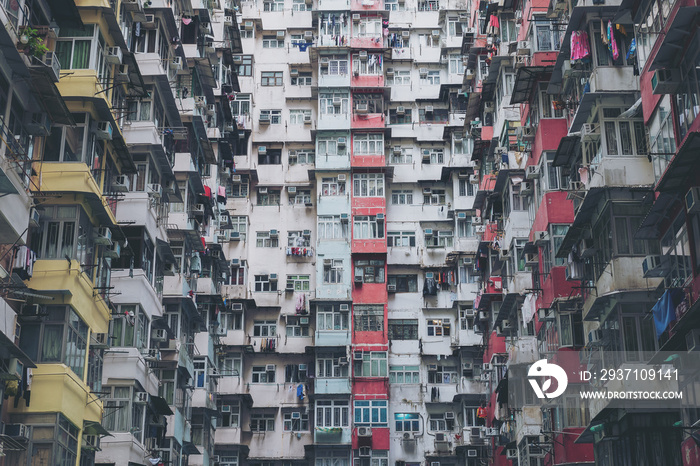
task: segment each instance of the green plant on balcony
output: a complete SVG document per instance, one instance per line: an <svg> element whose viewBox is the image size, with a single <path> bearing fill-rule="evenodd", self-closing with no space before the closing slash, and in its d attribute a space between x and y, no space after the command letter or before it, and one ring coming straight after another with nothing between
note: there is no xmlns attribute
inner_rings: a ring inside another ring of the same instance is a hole
<svg viewBox="0 0 700 466"><path fill-rule="evenodd" d="M49 50L44 40L39 35L38 30L30 27L26 27L21 31L20 40L20 46L24 48L24 53L29 56L33 56L41 59Z"/></svg>

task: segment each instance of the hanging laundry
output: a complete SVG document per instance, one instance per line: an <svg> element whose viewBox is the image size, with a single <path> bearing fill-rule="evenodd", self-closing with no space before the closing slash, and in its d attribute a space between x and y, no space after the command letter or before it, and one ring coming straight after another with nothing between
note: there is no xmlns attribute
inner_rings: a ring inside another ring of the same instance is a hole
<svg viewBox="0 0 700 466"><path fill-rule="evenodd" d="M226 190L225 186L222 185L217 188L217 202L220 203L226 203Z"/></svg>
<svg viewBox="0 0 700 466"><path fill-rule="evenodd" d="M571 54L570 56L571 60L579 60L584 58L590 56L590 48L587 31L573 31L571 37Z"/></svg>
<svg viewBox="0 0 700 466"><path fill-rule="evenodd" d="M616 40L614 36L614 29L611 21L609 21L607 30L608 42L608 48L614 60L617 60L619 57L619 51Z"/></svg>
<svg viewBox="0 0 700 466"><path fill-rule="evenodd" d="M297 396L299 399L300 400L304 400L304 393L303 384L299 384L297 387Z"/></svg>

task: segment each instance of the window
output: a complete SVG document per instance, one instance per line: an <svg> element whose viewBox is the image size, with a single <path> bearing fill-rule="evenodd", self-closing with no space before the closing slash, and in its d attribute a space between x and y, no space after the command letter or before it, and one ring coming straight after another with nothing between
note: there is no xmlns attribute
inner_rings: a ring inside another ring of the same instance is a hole
<svg viewBox="0 0 700 466"><path fill-rule="evenodd" d="M148 333L149 324L147 315L138 304L129 305L127 304L122 304L118 306L118 313L112 317L110 332L110 346L117 347L134 347L139 349L143 349L148 347L149 334Z"/></svg>
<svg viewBox="0 0 700 466"><path fill-rule="evenodd" d="M418 11L438 11L439 7L439 0L421 0L418 4Z"/></svg>
<svg viewBox="0 0 700 466"><path fill-rule="evenodd" d="M293 11L309 11L312 9L311 5L307 5L306 1L304 0L293 0Z"/></svg>
<svg viewBox="0 0 700 466"><path fill-rule="evenodd" d="M375 17L369 18L365 17L362 18L357 26L353 28L353 37L382 37L382 17Z"/></svg>
<svg viewBox="0 0 700 466"><path fill-rule="evenodd" d="M503 209L506 214L515 211L527 211L529 208L529 194L521 194L523 184L522 182L516 185L511 183L505 196L503 202Z"/></svg>
<svg viewBox="0 0 700 466"><path fill-rule="evenodd" d="M348 55L337 55L320 56L321 66L321 75L338 76L344 76L348 74ZM328 61L327 66L323 66L325 65L324 61L327 57Z"/></svg>
<svg viewBox="0 0 700 466"><path fill-rule="evenodd" d="M417 275L390 275L388 278L388 284L390 287L393 286L395 292L418 292L417 279Z"/></svg>
<svg viewBox="0 0 700 466"><path fill-rule="evenodd" d="M283 413L283 430L287 432L308 431L309 429L308 415L304 412L298 411L291 412Z"/></svg>
<svg viewBox="0 0 700 466"><path fill-rule="evenodd" d="M193 363L194 373L194 384L195 388L204 388L207 381L207 366L206 359L202 358L196 358Z"/></svg>
<svg viewBox="0 0 700 466"><path fill-rule="evenodd" d="M561 39L561 34L558 28L558 24L541 16L534 16L534 24L533 29L536 39L536 43L537 51L554 51L559 50Z"/></svg>
<svg viewBox="0 0 700 466"><path fill-rule="evenodd" d="M499 23L500 27L501 41L506 43L509 42L513 42L517 40L517 34L519 28L514 19L506 19L501 17Z"/></svg>
<svg viewBox="0 0 700 466"><path fill-rule="evenodd" d="M579 313L558 313L557 315L559 335L559 347L584 347L584 333L582 321L582 315Z"/></svg>
<svg viewBox="0 0 700 466"><path fill-rule="evenodd" d="M323 282L326 284L339 284L343 283L343 259L324 259L323 272Z"/></svg>
<svg viewBox="0 0 700 466"><path fill-rule="evenodd" d="M250 418L250 423L251 431L256 432L274 431L275 423L275 413L251 413Z"/></svg>
<svg viewBox="0 0 700 466"><path fill-rule="evenodd" d="M307 374L308 369L306 364L289 364L285 366L285 382L290 383L305 382L307 379L308 372Z"/></svg>
<svg viewBox="0 0 700 466"><path fill-rule="evenodd" d="M421 85L440 85L440 70L428 70L428 73L424 75L421 75L420 80Z"/></svg>
<svg viewBox="0 0 700 466"><path fill-rule="evenodd" d="M420 384L420 375L419 366L397 365L395 366L390 366L390 383L407 384Z"/></svg>
<svg viewBox="0 0 700 466"><path fill-rule="evenodd" d="M383 173L357 173L353 175L353 197L384 197L384 177Z"/></svg>
<svg viewBox="0 0 700 466"><path fill-rule="evenodd" d="M461 238L469 238L475 236L471 218L464 219L459 219L457 222L458 236Z"/></svg>
<svg viewBox="0 0 700 466"><path fill-rule="evenodd" d="M272 236L270 231L257 231L256 246L257 247L275 248L279 247L278 235Z"/></svg>
<svg viewBox="0 0 700 466"><path fill-rule="evenodd" d="M108 393L104 400L105 409L112 413L110 416L104 416L103 421L103 427L108 430L114 432L128 432L134 429L141 429L144 420L145 406L133 402L134 396L131 386L124 386L122 387L104 387L104 391Z"/></svg>
<svg viewBox="0 0 700 466"><path fill-rule="evenodd" d="M22 331L20 335L20 348L34 361L38 363L62 363L69 367L81 380L84 376L87 353L88 326L70 306L46 305L43 311L42 322L26 322L22 324Z"/></svg>
<svg viewBox="0 0 700 466"><path fill-rule="evenodd" d="M415 232L387 232L387 247L416 247L416 237Z"/></svg>
<svg viewBox="0 0 700 466"><path fill-rule="evenodd" d="M318 235L319 239L346 239L348 235L347 232L347 222L342 222L340 216L318 216Z"/></svg>
<svg viewBox="0 0 700 466"><path fill-rule="evenodd" d="M227 183L227 197L232 198L247 198L249 193L249 179L247 175L241 175L240 174L241 178L240 182L233 182Z"/></svg>
<svg viewBox="0 0 700 466"><path fill-rule="evenodd" d="M424 204L431 205L442 205L446 204L446 198L445 189L430 189L430 193L426 193L424 190L423 200Z"/></svg>
<svg viewBox="0 0 700 466"><path fill-rule="evenodd" d="M413 195L412 190L392 190L392 204L403 205L409 205L413 203Z"/></svg>
<svg viewBox="0 0 700 466"><path fill-rule="evenodd" d="M345 156L346 152L345 137L341 144L338 137L332 138L320 137L316 139L318 143L318 148L317 152L319 155L332 156Z"/></svg>
<svg viewBox="0 0 700 466"><path fill-rule="evenodd" d="M242 358L241 353L229 353L220 359L220 373L225 376L241 376Z"/></svg>
<svg viewBox="0 0 700 466"><path fill-rule="evenodd" d="M242 241L245 241L247 232L247 216L230 216L231 226L228 232L235 232L239 233L239 236Z"/></svg>
<svg viewBox="0 0 700 466"><path fill-rule="evenodd" d="M277 280L272 281L269 279L269 275L255 275L255 291L262 292L277 291Z"/></svg>
<svg viewBox="0 0 700 466"><path fill-rule="evenodd" d="M450 336L451 327L450 318L445 318L443 319L427 319L427 332L428 336Z"/></svg>
<svg viewBox="0 0 700 466"><path fill-rule="evenodd" d="M339 182L338 177L322 177L321 196L336 196L345 195L345 186L346 184L344 180L340 181Z"/></svg>
<svg viewBox="0 0 700 466"><path fill-rule="evenodd" d="M468 28L467 19L461 19L457 16L451 16L447 18L447 31L450 36L456 36L461 37Z"/></svg>
<svg viewBox="0 0 700 466"><path fill-rule="evenodd" d="M253 59L252 55L241 55L241 62L238 66L238 76L241 77L248 76L252 76ZM250 95L240 95L236 95L236 100L237 102L241 96L248 98L243 100L250 102ZM232 110L233 108L233 102L232 104ZM249 111L245 113L249 113Z"/></svg>
<svg viewBox="0 0 700 466"><path fill-rule="evenodd" d="M365 401L354 401L354 425L360 425L387 426L387 408L388 402L385 400L369 400Z"/></svg>
<svg viewBox="0 0 700 466"><path fill-rule="evenodd" d="M412 150L409 148L400 148L400 151L392 150L390 156L389 162L393 164L412 164Z"/></svg>
<svg viewBox="0 0 700 466"><path fill-rule="evenodd" d="M354 376L359 377L388 377L388 372L387 367L388 361L386 352L372 352L366 351L364 352L355 352L354 359ZM358 354L362 354L362 359L358 359Z"/></svg>
<svg viewBox="0 0 700 466"><path fill-rule="evenodd" d="M276 336L276 321L272 320L255 320L254 323L253 331L253 336L258 337L272 337Z"/></svg>
<svg viewBox="0 0 700 466"><path fill-rule="evenodd" d="M252 383L275 383L275 370L267 371L267 365L261 366L252 366Z"/></svg>
<svg viewBox="0 0 700 466"><path fill-rule="evenodd" d="M357 260L355 262L354 275L356 278L361 276L363 280L363 283L384 283L385 270L384 267L384 261L380 260Z"/></svg>
<svg viewBox="0 0 700 466"><path fill-rule="evenodd" d="M359 450L355 450L354 466L389 466L388 457L388 451L372 450L367 447L359 447L362 448L366 448L371 457L360 457L361 454ZM415 466L414 464L409 466Z"/></svg>
<svg viewBox="0 0 700 466"><path fill-rule="evenodd" d="M219 405L219 411L220 415L221 423L220 427L240 427L240 401L236 400L229 400L231 401L226 401Z"/></svg>
<svg viewBox="0 0 700 466"><path fill-rule="evenodd" d="M318 400L316 403L316 414L315 425L319 427L336 428L349 426L349 402L345 400ZM334 462L332 466L336 466Z"/></svg>
<svg viewBox="0 0 700 466"><path fill-rule="evenodd" d="M411 70L400 70L394 69L394 75L387 77L386 82L387 85L410 86L411 82ZM410 109L407 109L409 116L410 120Z"/></svg>
<svg viewBox="0 0 700 466"><path fill-rule="evenodd" d="M262 71L261 74L261 86L283 86L283 71Z"/></svg>
<svg viewBox="0 0 700 466"><path fill-rule="evenodd" d="M425 235L426 246L430 248L438 248L453 247L453 231L449 230L443 230L437 231L433 230L432 235Z"/></svg>
<svg viewBox="0 0 700 466"><path fill-rule="evenodd" d="M258 188L257 201L257 206L278 206L280 203L280 190L274 190L267 188Z"/></svg>
<svg viewBox="0 0 700 466"><path fill-rule="evenodd" d="M295 291L310 291L310 275L288 275L286 289L292 289Z"/></svg>
<svg viewBox="0 0 700 466"><path fill-rule="evenodd" d="M327 93L320 93L318 106L320 114L339 115L345 115L348 113L349 103L349 98L347 93L341 92L330 93L326 92Z"/></svg>
<svg viewBox="0 0 700 466"><path fill-rule="evenodd" d="M389 319L388 324L388 338L391 340L418 340L418 319Z"/></svg>
<svg viewBox="0 0 700 466"><path fill-rule="evenodd" d="M381 305L354 305L354 327L355 331L383 331L384 327L384 306L380 304Z"/></svg>
<svg viewBox="0 0 700 466"><path fill-rule="evenodd" d="M444 164L444 153L443 149L432 149L422 149L422 163L427 164L427 163L434 164Z"/></svg>
<svg viewBox="0 0 700 466"><path fill-rule="evenodd" d="M405 11L405 3L403 2L399 2L399 0L385 0L384 2L385 10L390 11Z"/></svg>
<svg viewBox="0 0 700 466"><path fill-rule="evenodd" d="M310 190L303 190L297 189L296 193L289 196L289 205L303 205L310 206L312 205L311 192Z"/></svg>
<svg viewBox="0 0 700 466"><path fill-rule="evenodd" d="M358 133L353 136L353 155L384 155L384 142L383 133ZM380 173L375 175L381 175Z"/></svg>
<svg viewBox="0 0 700 466"><path fill-rule="evenodd" d="M434 365L434 367L429 367L428 372L428 383L435 384L445 384L458 383L459 379L457 371L455 366Z"/></svg>
<svg viewBox="0 0 700 466"><path fill-rule="evenodd" d="M367 113L374 114L379 113L384 114L384 104L383 95L379 93L354 93L352 97L353 109L355 113Z"/></svg>
<svg viewBox="0 0 700 466"><path fill-rule="evenodd" d="M281 110L261 110L260 115L261 119L267 119L271 125L278 124L282 124L281 114ZM281 150L278 151L281 153ZM276 162L279 163L281 162Z"/></svg>
<svg viewBox="0 0 700 466"><path fill-rule="evenodd" d="M368 54L367 59L361 59L358 54L352 54L353 75L360 75L364 76L369 75L375 76L383 74L382 65L382 60L380 54ZM369 112L372 113L380 113L378 112Z"/></svg>
<svg viewBox="0 0 700 466"><path fill-rule="evenodd" d="M349 330L349 305L343 305L319 304L316 309L317 331L332 331ZM344 306L345 310L340 310Z"/></svg>
<svg viewBox="0 0 700 466"><path fill-rule="evenodd" d="M45 139L44 154L44 160L54 162L84 162L89 163L92 167L93 155L98 158L101 154L95 153L95 140L94 136L90 130L91 119L89 114L83 113L71 113L72 116L76 123L76 126L53 126L50 135Z"/></svg>
<svg viewBox="0 0 700 466"><path fill-rule="evenodd" d="M284 39L278 39L276 35L273 36L263 35L263 48L284 48L285 43Z"/></svg>
<svg viewBox="0 0 700 466"><path fill-rule="evenodd" d="M642 120L618 119L623 109L615 108L603 108L605 142L608 155L646 155L648 151L646 141L645 127Z"/></svg>
<svg viewBox="0 0 700 466"><path fill-rule="evenodd" d="M86 24L81 28L62 27L60 31L59 38L56 43L56 52L62 69L90 69L97 70L99 79L104 82L107 76L107 70L108 66L104 59L104 54L105 42L100 30L93 24Z"/></svg>
<svg viewBox="0 0 700 466"><path fill-rule="evenodd" d="M306 117L311 117L311 110L290 110L290 125L303 125Z"/></svg>
<svg viewBox="0 0 700 466"><path fill-rule="evenodd" d="M395 428L396 432L420 432L420 417L418 413L394 413L395 421Z"/></svg>
<svg viewBox="0 0 700 466"><path fill-rule="evenodd" d="M288 159L289 165L304 164L313 164L315 161L315 152L311 149L304 149L300 150L290 150L288 155Z"/></svg>
<svg viewBox="0 0 700 466"><path fill-rule="evenodd" d="M294 231L287 231L287 247L310 247L310 237L304 236L304 232L300 230Z"/></svg>
<svg viewBox="0 0 700 466"><path fill-rule="evenodd" d="M317 451L316 456L316 461L314 466L349 466L349 461L348 454L346 450L325 450ZM318 426L318 419L316 422Z"/></svg>
<svg viewBox="0 0 700 466"><path fill-rule="evenodd" d="M355 216L353 223L353 239L378 239L384 237L384 222L381 220L377 221L376 216Z"/></svg>
<svg viewBox="0 0 700 466"><path fill-rule="evenodd" d="M319 354L317 358L317 376L320 378L344 378L348 377L348 370L349 366L344 351L343 353L331 354ZM341 364L341 358L343 359Z"/></svg>
<svg viewBox="0 0 700 466"><path fill-rule="evenodd" d="M312 86L312 72L298 72L298 76L291 77L291 85L296 86Z"/></svg>
<svg viewBox="0 0 700 466"><path fill-rule="evenodd" d="M446 419L444 413L439 414L429 414L429 427L430 431L450 431L454 429L454 419Z"/></svg>
<svg viewBox="0 0 700 466"><path fill-rule="evenodd" d="M464 75L465 67L463 63L462 55L458 54L450 54L449 57L448 69L450 74L455 74Z"/></svg>

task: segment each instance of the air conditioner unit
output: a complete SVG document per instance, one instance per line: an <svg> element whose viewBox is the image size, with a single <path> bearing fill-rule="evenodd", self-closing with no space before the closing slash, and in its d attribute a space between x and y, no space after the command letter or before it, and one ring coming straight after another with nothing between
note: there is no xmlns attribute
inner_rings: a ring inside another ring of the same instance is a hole
<svg viewBox="0 0 700 466"><path fill-rule="evenodd" d="M425 111L426 115L428 113L433 113L434 108L432 107L434 106L427 106L425 107Z"/></svg>
<svg viewBox="0 0 700 466"><path fill-rule="evenodd" d="M254 22L252 21L245 21L244 24L244 29L247 30L253 30L254 28Z"/></svg>
<svg viewBox="0 0 700 466"><path fill-rule="evenodd" d="M426 68L421 68L420 67L419 72L420 77L427 77L428 73L428 69Z"/></svg>
<svg viewBox="0 0 700 466"><path fill-rule="evenodd" d="M394 68L387 68L386 71L386 76L391 77L393 77L395 73Z"/></svg>
<svg viewBox="0 0 700 466"><path fill-rule="evenodd" d="M445 419L448 420L454 420L455 418L455 413L453 412L445 412Z"/></svg>
<svg viewBox="0 0 700 466"><path fill-rule="evenodd" d="M700 187L693 187L688 190L685 196L685 201L686 209L687 213L694 213L700 211Z"/></svg>
<svg viewBox="0 0 700 466"><path fill-rule="evenodd" d="M466 362L462 364L462 367L463 371L473 371L473 362Z"/></svg>
<svg viewBox="0 0 700 466"><path fill-rule="evenodd" d="M266 367L266 372L274 372L276 369L276 365L272 364L267 364Z"/></svg>
<svg viewBox="0 0 700 466"><path fill-rule="evenodd" d="M533 236L534 242L536 245L541 246L549 242L550 238L549 237L549 232L547 231L535 231Z"/></svg>
<svg viewBox="0 0 700 466"><path fill-rule="evenodd" d="M299 71L298 68L291 68L290 71L290 76L293 77L297 77L299 75Z"/></svg>
<svg viewBox="0 0 700 466"><path fill-rule="evenodd" d="M338 147L345 147L347 142L347 138L345 137L338 137L337 142Z"/></svg>
<svg viewBox="0 0 700 466"><path fill-rule="evenodd" d="M530 55L530 50L531 46L530 41L526 40L520 40L522 41L518 41L517 50L517 55Z"/></svg>
<svg viewBox="0 0 700 466"><path fill-rule="evenodd" d="M488 320L489 317L485 311L479 311L479 315L478 316L480 321Z"/></svg>
<svg viewBox="0 0 700 466"><path fill-rule="evenodd" d="M686 335L686 348L688 352L696 352L700 351L700 329L693 329L688 331Z"/></svg>
<svg viewBox="0 0 700 466"><path fill-rule="evenodd" d="M396 109L396 115L405 115L406 111L405 107L403 106L398 106Z"/></svg>
<svg viewBox="0 0 700 466"><path fill-rule="evenodd" d="M407 441L412 441L416 440L415 433L416 432L403 432L402 437L402 441L409 442Z"/></svg>
<svg viewBox="0 0 700 466"><path fill-rule="evenodd" d="M140 404L144 404L148 402L149 393L145 392L135 392L134 395L134 402Z"/></svg>
<svg viewBox="0 0 700 466"><path fill-rule="evenodd" d="M340 96L337 96L333 97L333 105L336 107L340 107L342 104L342 99Z"/></svg>
<svg viewBox="0 0 700 466"><path fill-rule="evenodd" d="M346 175L344 174L338 174L337 176L337 180L340 181L346 181Z"/></svg>
<svg viewBox="0 0 700 466"><path fill-rule="evenodd" d="M292 282L288 282L286 285L285 291L288 292L294 292L294 283Z"/></svg>
<svg viewBox="0 0 700 466"><path fill-rule="evenodd" d="M385 219L384 213L377 213L376 216L376 220L380 221Z"/></svg>
<svg viewBox="0 0 700 466"><path fill-rule="evenodd" d="M357 284L362 284L364 280L363 273L361 272L354 274L354 282Z"/></svg>
<svg viewBox="0 0 700 466"><path fill-rule="evenodd" d="M99 245L112 245L112 233L109 227L100 227L97 231L95 235L94 242Z"/></svg>
<svg viewBox="0 0 700 466"><path fill-rule="evenodd" d="M265 146L259 146L258 149L258 155L266 155L267 153L267 147Z"/></svg>
<svg viewBox="0 0 700 466"><path fill-rule="evenodd" d="M240 55L234 55L233 58L233 63L236 64L241 64L242 62L242 56Z"/></svg>
<svg viewBox="0 0 700 466"><path fill-rule="evenodd" d="M121 245L119 242L115 241L110 246L106 246L104 252L105 257L114 258L119 258L121 254Z"/></svg>
<svg viewBox="0 0 700 466"><path fill-rule="evenodd" d="M277 31L276 34L277 39L284 39L285 35L285 31Z"/></svg>
<svg viewBox="0 0 700 466"><path fill-rule="evenodd" d="M329 58L327 57L321 57L319 61L321 67L328 67L329 63Z"/></svg>
<svg viewBox="0 0 700 466"><path fill-rule="evenodd" d="M526 167L526 177L529 181L530 180L536 179L540 177L540 173L539 166L537 165L531 165Z"/></svg>
<svg viewBox="0 0 700 466"><path fill-rule="evenodd" d="M172 69L177 70L181 70L182 68L182 58L178 56L172 58L169 63L169 67Z"/></svg>
<svg viewBox="0 0 700 466"><path fill-rule="evenodd" d="M357 431L358 437L371 437L372 435L372 429L369 427L358 427Z"/></svg>
<svg viewBox="0 0 700 466"><path fill-rule="evenodd" d="M479 184L479 177L476 175L473 174L469 176L469 180L471 184Z"/></svg>
<svg viewBox="0 0 700 466"><path fill-rule="evenodd" d="M145 19L146 20L141 23L141 27L145 28L146 29L154 29L156 26L155 15L151 14L147 14L145 15Z"/></svg>
<svg viewBox="0 0 700 466"><path fill-rule="evenodd" d="M438 367L438 365L436 364L428 364L427 366L427 370L430 371L437 371Z"/></svg>
<svg viewBox="0 0 700 466"><path fill-rule="evenodd" d="M349 311L349 305L347 304L340 304L339 309L341 312L345 312Z"/></svg>
<svg viewBox="0 0 700 466"><path fill-rule="evenodd" d="M522 126L517 128L516 133L520 140L527 142L528 141L533 141L535 136L535 131L533 127L529 126Z"/></svg>
<svg viewBox="0 0 700 466"><path fill-rule="evenodd" d="M271 238L276 238L280 235L279 234L278 230L274 229L271 229L269 232Z"/></svg>
<svg viewBox="0 0 700 466"><path fill-rule="evenodd" d="M107 121L101 121L97 122L95 130L95 137L100 140L112 140L112 131L113 131L111 123Z"/></svg>
<svg viewBox="0 0 700 466"><path fill-rule="evenodd" d="M397 290L397 288L395 284L391 284L387 285L387 290L388 292L395 293Z"/></svg>
<svg viewBox="0 0 700 466"><path fill-rule="evenodd" d="M305 31L304 33L304 37L307 41L313 39L313 31ZM309 0L307 0L307 3L309 3Z"/></svg>
<svg viewBox="0 0 700 466"><path fill-rule="evenodd" d="M167 335L167 331L164 329L153 329L151 332L151 339L155 341L161 342L162 341L166 341L168 337Z"/></svg>
<svg viewBox="0 0 700 466"><path fill-rule="evenodd" d="M4 429L4 435L15 439L30 440L30 430L28 426L23 424L5 424Z"/></svg>
<svg viewBox="0 0 700 466"><path fill-rule="evenodd" d="M229 235L229 239L232 241L240 241L241 238L240 233L241 232L230 232Z"/></svg>
<svg viewBox="0 0 700 466"><path fill-rule="evenodd" d="M368 56L367 51L363 50L359 52L359 58L362 60L367 60Z"/></svg>
<svg viewBox="0 0 700 466"><path fill-rule="evenodd" d="M340 216L340 218L341 222L345 223L349 221L349 214L345 213L341 213Z"/></svg>
<svg viewBox="0 0 700 466"><path fill-rule="evenodd" d="M149 348L141 350L141 353L144 358L144 360L149 361L159 361L161 358L160 350L157 348Z"/></svg>
<svg viewBox="0 0 700 466"><path fill-rule="evenodd" d="M583 140L590 140L596 138L600 135L600 125L592 123L584 123L581 127L580 133Z"/></svg>
<svg viewBox="0 0 700 466"><path fill-rule="evenodd" d="M160 184L156 183L151 183L147 184L147 193L152 196L156 198L158 198L162 197L162 187Z"/></svg>
<svg viewBox="0 0 700 466"><path fill-rule="evenodd" d="M473 218L472 216L472 224L475 225L481 225L482 223L482 217L478 216L474 216Z"/></svg>
<svg viewBox="0 0 700 466"><path fill-rule="evenodd" d="M310 322L309 317L300 317L299 320L299 324L302 325L309 325ZM301 369L301 364L300 367ZM305 364L304 366L306 366Z"/></svg>
<svg viewBox="0 0 700 466"><path fill-rule="evenodd" d="M352 14L352 21L355 22L359 22L361 18L360 15L361 14Z"/></svg>
<svg viewBox="0 0 700 466"><path fill-rule="evenodd" d="M371 451L372 451L371 447L365 446L363 446L358 448L358 457L362 457L367 458L371 457ZM369 437L369 435L359 435L360 429L366 429L361 427L362 428L358 428L358 437Z"/></svg>
<svg viewBox="0 0 700 466"><path fill-rule="evenodd" d="M521 183L520 194L524 195L533 193L533 186L532 182L528 182L524 181Z"/></svg>
<svg viewBox="0 0 700 466"><path fill-rule="evenodd" d="M368 111L368 104L364 103L357 103L355 107L355 113L362 114L367 113Z"/></svg>
<svg viewBox="0 0 700 466"><path fill-rule="evenodd" d="M595 329L597 330L593 330L588 333L588 344L593 345L599 343L602 339L602 330L600 329Z"/></svg>
<svg viewBox="0 0 700 466"><path fill-rule="evenodd" d="M243 304L241 303L233 303L232 306L232 311L242 311L243 309Z"/></svg>
<svg viewBox="0 0 700 466"><path fill-rule="evenodd" d="M515 448L510 448L506 450L506 458L509 459L517 459L518 457L518 450Z"/></svg>
<svg viewBox="0 0 700 466"><path fill-rule="evenodd" d="M441 34L441 31L436 29L434 30L432 30L431 35L435 38L439 38Z"/></svg>
<svg viewBox="0 0 700 466"><path fill-rule="evenodd" d="M432 237L433 235L433 229L425 229L424 231L424 235L427 237Z"/></svg>
<svg viewBox="0 0 700 466"><path fill-rule="evenodd" d="M478 457L478 450L474 449L468 449L467 452L467 457Z"/></svg>
<svg viewBox="0 0 700 466"><path fill-rule="evenodd" d="M500 255L501 259L506 259L510 257L510 250L506 248L501 248L500 251Z"/></svg>
<svg viewBox="0 0 700 466"><path fill-rule="evenodd" d="M402 149L401 146L394 146L393 149L393 154L398 155L400 155L402 153Z"/></svg>
<svg viewBox="0 0 700 466"><path fill-rule="evenodd" d="M484 363L482 366L482 370L485 371L489 371L493 370L493 367L491 363Z"/></svg>
<svg viewBox="0 0 700 466"><path fill-rule="evenodd" d="M680 86L681 80L680 71L677 69L659 69L654 72L651 78L652 89L653 93L658 95L665 94L675 94Z"/></svg>
<svg viewBox="0 0 700 466"><path fill-rule="evenodd" d="M259 124L262 125L269 125L270 123L270 115L268 114L261 114L259 117Z"/></svg>
<svg viewBox="0 0 700 466"><path fill-rule="evenodd" d="M269 274L269 281L277 281L278 279L278 274L274 273L270 273L272 274Z"/></svg>
<svg viewBox="0 0 700 466"><path fill-rule="evenodd" d="M105 62L112 64L122 64L122 51L120 47L116 46L114 47L106 47Z"/></svg>
<svg viewBox="0 0 700 466"><path fill-rule="evenodd" d="M489 101L484 104L484 110L486 113L490 113L494 111L495 105L493 101Z"/></svg>
<svg viewBox="0 0 700 466"><path fill-rule="evenodd" d="M349 364L348 358L346 357L339 357L338 360L338 364L342 366L344 366Z"/></svg>

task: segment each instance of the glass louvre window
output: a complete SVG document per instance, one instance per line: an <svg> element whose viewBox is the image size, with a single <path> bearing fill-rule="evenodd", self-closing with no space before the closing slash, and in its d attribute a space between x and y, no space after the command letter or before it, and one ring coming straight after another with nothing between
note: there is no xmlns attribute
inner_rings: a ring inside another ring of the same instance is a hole
<svg viewBox="0 0 700 466"><path fill-rule="evenodd" d="M388 321L389 333L389 340L418 340L418 319L391 319Z"/></svg>
<svg viewBox="0 0 700 466"><path fill-rule="evenodd" d="M355 331L383 331L384 325L384 305L354 305L354 325Z"/></svg>
<svg viewBox="0 0 700 466"><path fill-rule="evenodd" d="M382 173L366 173L362 174L353 174L353 195L356 197L384 197L384 177Z"/></svg>
<svg viewBox="0 0 700 466"><path fill-rule="evenodd" d="M388 401L384 400L368 400L366 401L355 401L354 406L354 425L360 425L386 426L388 421L387 422Z"/></svg>

